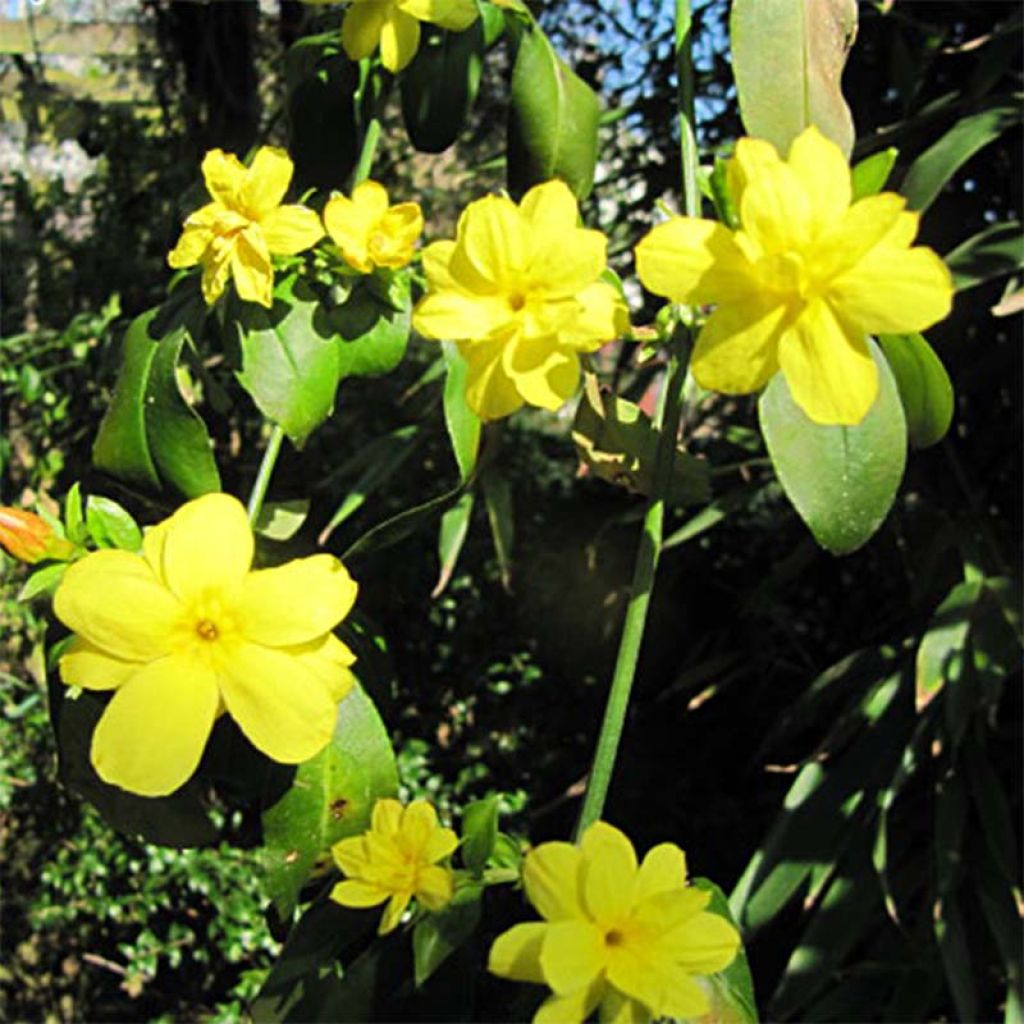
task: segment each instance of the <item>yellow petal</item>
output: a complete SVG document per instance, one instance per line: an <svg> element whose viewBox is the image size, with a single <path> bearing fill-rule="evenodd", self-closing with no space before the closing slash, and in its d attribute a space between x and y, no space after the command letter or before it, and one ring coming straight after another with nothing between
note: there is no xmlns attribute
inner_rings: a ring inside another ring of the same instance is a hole
<svg viewBox="0 0 1024 1024"><path fill-rule="evenodd" d="M375 884L356 879L345 879L334 886L331 891L330 898L341 905L353 908L364 908L374 906L384 902L391 897L391 892Z"/></svg>
<svg viewBox="0 0 1024 1024"><path fill-rule="evenodd" d="M531 187L520 201L520 209L527 221L533 238L539 235L549 241L556 240L560 234L563 240L568 234L577 229L579 221L579 212L577 199L565 182L557 178Z"/></svg>
<svg viewBox="0 0 1024 1024"><path fill-rule="evenodd" d="M702 387L730 394L746 394L762 389L778 369L777 348L786 317L786 308L755 295L745 302L723 305L713 313L700 332L695 347L692 362L693 376Z"/></svg>
<svg viewBox="0 0 1024 1024"><path fill-rule="evenodd" d="M531 340L521 339L504 345L503 356L503 368L521 397L529 404L552 410L560 408L575 392L579 383L580 369L579 360L575 353L568 353L552 347L548 340Z"/></svg>
<svg viewBox="0 0 1024 1024"><path fill-rule="evenodd" d="M327 687L298 660L276 649L240 641L218 665L218 677L225 706L252 744L276 761L290 764L303 762L314 756L330 741L335 725L337 707Z"/></svg>
<svg viewBox="0 0 1024 1024"><path fill-rule="evenodd" d="M352 203L366 224L370 225L381 219L388 210L389 202L387 190L383 185L370 178L356 185L352 192Z"/></svg>
<svg viewBox="0 0 1024 1024"><path fill-rule="evenodd" d="M201 283L202 291L206 305L213 305L223 292L231 272L231 263L234 247L233 242L217 245L219 240L215 238L204 256Z"/></svg>
<svg viewBox="0 0 1024 1024"><path fill-rule="evenodd" d="M591 918L606 927L612 927L629 912L633 895L633 884L637 869L635 852L631 843L621 831L600 820L590 826L584 834L581 841L582 859L581 877L584 902Z"/></svg>
<svg viewBox="0 0 1024 1024"><path fill-rule="evenodd" d="M171 656L149 663L117 690L102 715L93 735L91 753L93 766L104 781L144 796L161 796L171 793L186 782L197 767L217 713L218 691L212 671L198 660L180 656Z"/></svg>
<svg viewBox="0 0 1024 1024"><path fill-rule="evenodd" d="M262 146L257 152L247 172L246 178L239 192L239 199L243 208L251 219L260 220L280 205L288 189L293 173L293 164L286 151L277 147Z"/></svg>
<svg viewBox="0 0 1024 1024"><path fill-rule="evenodd" d="M270 309L272 305L273 270L267 246L260 229L255 225L243 231L236 237L231 262L231 270L238 296L246 301L256 302Z"/></svg>
<svg viewBox="0 0 1024 1024"><path fill-rule="evenodd" d="M325 227L332 241L337 245L346 261L355 269L363 273L372 272L373 265L369 257L369 239L373 224L373 220L368 211L347 197L340 195L335 195L328 200L323 213Z"/></svg>
<svg viewBox="0 0 1024 1024"><path fill-rule="evenodd" d="M578 308L568 323L560 327L558 335L560 344L573 347L579 351L588 352L595 351L606 343L624 335L629 331L629 314L618 290L612 285L602 281L597 281L577 293L575 297Z"/></svg>
<svg viewBox="0 0 1024 1024"><path fill-rule="evenodd" d="M812 223L812 205L803 184L788 165L779 163L763 166L756 177L750 180L744 189L740 210L740 218L744 231L765 254L805 249L811 239Z"/></svg>
<svg viewBox="0 0 1024 1024"><path fill-rule="evenodd" d="M749 181L756 179L765 168L776 166L780 163L780 157L773 145L764 140L747 137L738 140L734 154L727 164L727 182L732 200L736 210L740 210L745 189Z"/></svg>
<svg viewBox="0 0 1024 1024"><path fill-rule="evenodd" d="M429 865L419 869L415 894L419 902L428 910L432 912L437 912L450 902L454 888L453 876L451 870L435 865Z"/></svg>
<svg viewBox="0 0 1024 1024"><path fill-rule="evenodd" d="M710 974L723 970L733 961L740 947L740 937L738 932L727 920L712 913L700 912L663 936L661 943L675 961L691 973Z"/></svg>
<svg viewBox="0 0 1024 1024"><path fill-rule="evenodd" d="M268 251L275 255L293 255L310 248L317 243L324 234L322 222L315 211L299 205L287 205L275 209L260 219L260 228Z"/></svg>
<svg viewBox="0 0 1024 1024"><path fill-rule="evenodd" d="M608 989L603 980L599 979L592 984L578 991L568 995L552 995L538 1008L533 1019L533 1024L581 1024L590 1016Z"/></svg>
<svg viewBox="0 0 1024 1024"><path fill-rule="evenodd" d="M460 291L446 290L428 293L417 304L413 312L412 326L422 337L441 340L483 339L514 322L514 313L505 301L495 296L473 295Z"/></svg>
<svg viewBox="0 0 1024 1024"><path fill-rule="evenodd" d="M67 684L93 690L110 690L119 687L142 668L145 663L116 658L77 635L68 646L59 661L61 679Z"/></svg>
<svg viewBox="0 0 1024 1024"><path fill-rule="evenodd" d="M688 1020L707 1014L710 1004L704 992L683 968L660 956L652 955L646 950L625 945L616 949L616 954L610 958L608 968L608 981L616 988L644 1006L654 1018L670 1017Z"/></svg>
<svg viewBox="0 0 1024 1024"><path fill-rule="evenodd" d="M844 318L856 324L866 333L904 333L921 331L946 318L952 307L953 287L950 272L941 259L930 249L922 247L908 249L882 244L869 251L854 267L831 282L828 292L828 300Z"/></svg>
<svg viewBox="0 0 1024 1024"><path fill-rule="evenodd" d="M343 700L356 684L355 677L348 667L356 660L354 654L331 632L306 644L301 644L280 648L286 653L295 658L327 687L336 704Z"/></svg>
<svg viewBox="0 0 1024 1024"><path fill-rule="evenodd" d="M607 986L605 995L600 1004L598 1020L603 1024L650 1024L652 1017L651 1013L640 1003L619 992L611 986Z"/></svg>
<svg viewBox="0 0 1024 1024"><path fill-rule="evenodd" d="M428 282L428 286L431 292L445 291L455 289L456 285L449 269L449 265L456 246L455 240L442 240L431 244L425 247L421 255L422 266Z"/></svg>
<svg viewBox="0 0 1024 1024"><path fill-rule="evenodd" d="M545 980L556 994L563 995L574 993L591 985L605 966L604 956L605 946L602 932L590 922L583 920L563 920L548 924L541 944L540 963Z"/></svg>
<svg viewBox="0 0 1024 1024"><path fill-rule="evenodd" d="M753 288L752 267L727 228L714 221L693 218L677 217L652 229L638 245L635 250L637 271L642 284L653 293L681 303L735 302L748 295Z"/></svg>
<svg viewBox="0 0 1024 1024"><path fill-rule="evenodd" d="M235 497L219 493L211 493L190 501L175 512L166 523L163 545L163 571L169 586L182 600L189 600L211 590L231 590L241 583L251 564L253 553L253 538L245 509Z"/></svg>
<svg viewBox="0 0 1024 1024"><path fill-rule="evenodd" d="M685 854L679 847L671 843L662 843L649 850L640 866L636 877L634 893L634 902L639 903L658 893L679 890L686 884L687 870Z"/></svg>
<svg viewBox="0 0 1024 1024"><path fill-rule="evenodd" d="M497 937L491 947L488 962L488 971L511 980L544 984L545 979L540 966L540 951L544 935L549 925L542 921L517 924Z"/></svg>
<svg viewBox="0 0 1024 1024"><path fill-rule="evenodd" d="M202 172L207 189L212 197L223 205L234 208L238 206L238 195L245 182L248 171L234 154L227 154L218 148L206 153L202 163Z"/></svg>
<svg viewBox="0 0 1024 1024"><path fill-rule="evenodd" d="M413 258L415 244L423 230L423 215L417 203L403 203L395 206L388 210L379 221L377 230L370 238L371 252L375 265L397 268L404 266Z"/></svg>
<svg viewBox="0 0 1024 1024"><path fill-rule="evenodd" d="M54 597L54 613L68 628L103 651L125 660L145 662L161 657L170 652L173 633L182 613L182 607L172 594L160 584L146 561L140 556L117 550L100 550L69 566Z"/></svg>
<svg viewBox="0 0 1024 1024"><path fill-rule="evenodd" d="M479 12L474 0L397 0L400 10L422 21L430 22L452 31L463 31L477 19Z"/></svg>
<svg viewBox="0 0 1024 1024"><path fill-rule="evenodd" d="M384 67L393 73L399 72L409 64L417 52L420 38L420 24L417 19L404 13L395 7L385 19L381 27L380 38L381 60Z"/></svg>
<svg viewBox="0 0 1024 1024"><path fill-rule="evenodd" d="M354 604L358 588L340 561L332 555L320 554L290 561L278 567L250 572L242 582L235 606L242 632L251 641L273 647L301 644L317 639L334 628L348 613Z"/></svg>
<svg viewBox="0 0 1024 1024"><path fill-rule="evenodd" d="M811 124L792 142L787 162L803 186L811 205L814 235L822 232L841 219L849 206L852 195L851 174L846 158L838 146Z"/></svg>
<svg viewBox="0 0 1024 1024"><path fill-rule="evenodd" d="M469 406L482 420L491 421L511 414L523 405L524 400L515 383L504 368L503 353L506 343L503 338L495 342L460 346L460 352L468 363L466 399Z"/></svg>
<svg viewBox="0 0 1024 1024"><path fill-rule="evenodd" d="M388 5L384 3L372 2L352 4L345 12L341 34L342 45L350 60L357 61L370 56L376 48L380 40L382 27L387 14Z"/></svg>
<svg viewBox="0 0 1024 1024"><path fill-rule="evenodd" d="M364 840L364 836L357 836L343 839L333 845L331 849L332 855L337 865L346 875L358 877L364 874L367 863L367 858Z"/></svg>
<svg viewBox="0 0 1024 1024"><path fill-rule="evenodd" d="M579 871L583 856L578 848L566 842L548 842L538 846L527 854L523 868L523 883L528 900L541 915L550 922L583 917L583 911L580 904L579 881Z"/></svg>
<svg viewBox="0 0 1024 1024"><path fill-rule="evenodd" d="M474 290L478 290L474 275L497 289L511 289L518 285L529 256L528 240L522 215L513 202L508 197L491 195L470 204L460 219L458 245L452 255L449 268L456 280Z"/></svg>
<svg viewBox="0 0 1024 1024"><path fill-rule="evenodd" d="M918 218L916 214L904 212L906 199L894 193L883 193L864 198L853 204L832 227L817 238L807 257L816 277L824 282L855 266L875 246L888 241L894 232L901 236L907 227L911 227L911 241L916 231Z"/></svg>
<svg viewBox="0 0 1024 1024"><path fill-rule="evenodd" d="M853 425L860 422L875 400L878 389L877 369L872 359L863 332L840 323L826 302L817 301L810 304L781 339L778 352L779 362L794 400L808 416L817 423Z"/></svg>
<svg viewBox="0 0 1024 1024"><path fill-rule="evenodd" d="M399 840L403 848L408 854L418 856L421 851L438 825L436 810L427 800L418 799L413 801L404 808L399 828Z"/></svg>
<svg viewBox="0 0 1024 1024"><path fill-rule="evenodd" d="M382 833L384 835L394 835L398 833L402 819L403 807L398 800L391 798L377 799L372 812L371 821L373 831Z"/></svg>
<svg viewBox="0 0 1024 1024"><path fill-rule="evenodd" d="M204 255L213 237L213 233L210 229L202 227L185 227L175 247L168 255L168 265L175 269L190 267L200 262Z"/></svg>
<svg viewBox="0 0 1024 1024"><path fill-rule="evenodd" d="M543 232L539 239L535 232L530 239L533 250L526 285L542 289L546 296L571 296L591 284L600 276L606 265L607 241L602 232L586 229L575 229L567 233L563 232L558 240Z"/></svg>
<svg viewBox="0 0 1024 1024"><path fill-rule="evenodd" d="M411 893L394 893L390 899L378 927L378 934L384 935L394 930L400 922L402 916L411 899Z"/></svg>

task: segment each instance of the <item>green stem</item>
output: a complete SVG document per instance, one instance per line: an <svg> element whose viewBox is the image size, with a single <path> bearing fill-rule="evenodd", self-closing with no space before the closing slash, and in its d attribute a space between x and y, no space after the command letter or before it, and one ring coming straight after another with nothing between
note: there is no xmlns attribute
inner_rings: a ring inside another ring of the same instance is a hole
<svg viewBox="0 0 1024 1024"><path fill-rule="evenodd" d="M247 508L250 524L254 525L261 512L270 481L271 476L281 448L284 437L284 431L279 425L275 424L264 452L250 496Z"/></svg>
<svg viewBox="0 0 1024 1024"><path fill-rule="evenodd" d="M381 132L381 122L377 116L373 116L367 123L360 154L353 176L352 183L353 187L368 178Z"/></svg>
<svg viewBox="0 0 1024 1024"><path fill-rule="evenodd" d="M671 484L688 362L688 338L678 332L671 342L671 355L666 381L655 419L658 441L653 489L646 513L635 563L631 592L603 720L576 832L577 841L590 825L601 817L615 765L635 673L662 546L666 499ZM697 152L694 131L694 81L690 37L692 22L690 0L676 0L676 60L683 175L683 211L689 216L698 216L701 208L697 183Z"/></svg>

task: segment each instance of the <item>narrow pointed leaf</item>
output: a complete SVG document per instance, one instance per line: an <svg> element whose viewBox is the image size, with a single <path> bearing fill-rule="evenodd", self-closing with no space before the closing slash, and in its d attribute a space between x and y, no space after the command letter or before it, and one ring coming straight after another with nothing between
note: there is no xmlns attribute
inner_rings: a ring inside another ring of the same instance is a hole
<svg viewBox="0 0 1024 1024"><path fill-rule="evenodd" d="M935 444L945 436L951 424L954 410L954 393L950 379L941 361L924 337L917 333L905 335L880 335L878 341L895 378L906 419L908 439L914 448L925 448Z"/></svg>

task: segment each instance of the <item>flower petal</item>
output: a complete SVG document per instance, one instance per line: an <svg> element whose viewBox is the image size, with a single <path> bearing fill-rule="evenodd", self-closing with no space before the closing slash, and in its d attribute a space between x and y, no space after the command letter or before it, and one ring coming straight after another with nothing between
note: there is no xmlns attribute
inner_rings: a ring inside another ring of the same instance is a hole
<svg viewBox="0 0 1024 1024"><path fill-rule="evenodd" d="M431 292L452 290L457 287L449 268L456 245L455 240L441 240L427 245L421 253L421 259L423 270L427 278L428 286Z"/></svg>
<svg viewBox="0 0 1024 1024"><path fill-rule="evenodd" d="M816 126L810 125L791 144L787 162L801 183L810 201L813 225L813 234L817 235L841 219L851 203L852 189L850 168L841 149L818 130Z"/></svg>
<svg viewBox="0 0 1024 1024"><path fill-rule="evenodd" d="M497 937L491 947L488 962L488 971L511 980L544 984L545 979L540 964L540 952L544 936L549 925L543 922L529 922L515 925Z"/></svg>
<svg viewBox="0 0 1024 1024"><path fill-rule="evenodd" d="M574 316L559 329L558 335L560 343L584 352L595 351L609 341L624 336L630 329L628 310L618 290L612 285L602 281L597 281L577 293L575 298L579 308Z"/></svg>
<svg viewBox="0 0 1024 1024"><path fill-rule="evenodd" d="M781 338L778 351L779 361L794 401L816 423L854 425L862 420L877 396L878 386L877 368L871 356L863 332L840 322L826 303L820 300L811 303Z"/></svg>
<svg viewBox="0 0 1024 1024"><path fill-rule="evenodd" d="M278 567L250 572L244 578L234 606L244 635L253 642L273 647L303 644L317 639L329 632L348 614L354 604L358 588L341 562L332 555L319 554L291 561Z"/></svg>
<svg viewBox="0 0 1024 1024"><path fill-rule="evenodd" d="M419 46L420 36L420 23L416 18L405 14L395 6L394 8L386 8L389 12L386 16L381 27L380 40L381 61L384 67L393 73L399 72L409 64L415 55Z"/></svg>
<svg viewBox="0 0 1024 1024"><path fill-rule="evenodd" d="M769 298L754 296L743 302L723 305L714 312L701 330L695 346L692 363L694 377L702 387L730 394L747 394L763 388L778 369L777 352L779 338L786 321L786 308Z"/></svg>
<svg viewBox="0 0 1024 1024"><path fill-rule="evenodd" d="M331 849L332 855L339 869L348 876L359 877L364 875L367 863L367 854L363 835L343 839L334 844Z"/></svg>
<svg viewBox="0 0 1024 1024"><path fill-rule="evenodd" d="M423 215L418 203L400 203L387 211L380 219L377 231L371 236L370 243L371 254L376 265L396 268L404 267L413 257L416 243L422 233L423 227Z"/></svg>
<svg viewBox="0 0 1024 1024"><path fill-rule="evenodd" d="M330 898L341 905L352 908L365 908L381 904L391 897L391 892L372 883L357 879L345 879L334 886L331 891Z"/></svg>
<svg viewBox="0 0 1024 1024"><path fill-rule="evenodd" d="M355 62L371 55L380 41L382 27L387 14L387 6L382 3L371 2L369 3L355 3L346 10L342 24L341 37L342 45L349 58Z"/></svg>
<svg viewBox="0 0 1024 1024"><path fill-rule="evenodd" d="M672 959L691 973L710 974L723 970L733 961L740 947L740 937L735 927L722 917L708 912L699 912L661 937L660 944L669 952Z"/></svg>
<svg viewBox="0 0 1024 1024"><path fill-rule="evenodd" d="M744 193L748 183L758 177L764 169L780 164L780 157L774 146L767 141L750 137L744 137L738 140L733 157L729 161L727 167L727 182L732 200L736 210L740 210Z"/></svg>
<svg viewBox="0 0 1024 1024"><path fill-rule="evenodd" d="M287 192L293 173L293 163L287 152L283 148L263 146L257 152L247 172L246 178L239 192L239 199L243 208L252 219L259 220L279 206Z"/></svg>
<svg viewBox="0 0 1024 1024"><path fill-rule="evenodd" d="M201 284L203 296L207 305L213 305L222 294L230 276L234 246L234 241L226 242L215 237L208 248L204 257Z"/></svg>
<svg viewBox="0 0 1024 1024"><path fill-rule="evenodd" d="M144 663L114 657L77 635L68 646L59 661L60 677L67 684L93 690L110 690L118 688L143 667Z"/></svg>
<svg viewBox="0 0 1024 1024"><path fill-rule="evenodd" d="M272 305L273 270L268 249L260 228L254 224L236 236L231 258L231 271L239 297L246 301L256 302L270 309Z"/></svg>
<svg viewBox="0 0 1024 1024"><path fill-rule="evenodd" d="M161 585L145 560L140 556L117 550L100 550L69 566L54 597L54 613L70 629L103 651L125 660L145 662L161 657L170 652L173 632L182 614L181 605L169 591Z"/></svg>
<svg viewBox="0 0 1024 1024"><path fill-rule="evenodd" d="M355 269L368 274L373 268L368 252L369 238L373 222L367 211L351 199L342 195L333 195L326 204L323 215L325 226L332 241L340 250L345 260ZM357 186L357 193L361 186Z"/></svg>
<svg viewBox="0 0 1024 1024"><path fill-rule="evenodd" d="M575 392L579 383L580 369L579 359L574 352L567 353L551 346L548 339L520 340L506 344L503 353L503 367L521 397L529 404L552 410L560 408Z"/></svg>
<svg viewBox="0 0 1024 1024"><path fill-rule="evenodd" d="M371 827L374 832L379 832L385 835L394 835L398 833L402 819L403 807L398 800L391 798L381 798L375 803L371 817Z"/></svg>
<svg viewBox="0 0 1024 1024"><path fill-rule="evenodd" d="M540 963L544 978L557 995L567 995L591 985L603 969L605 948L602 932L591 922L583 920L561 920L548 925L541 944Z"/></svg>
<svg viewBox="0 0 1024 1024"><path fill-rule="evenodd" d="M213 237L213 232L208 228L186 226L183 231L175 247L168 255L168 264L171 268L178 269L193 266L201 261Z"/></svg>
<svg viewBox="0 0 1024 1024"><path fill-rule="evenodd" d="M454 889L453 875L450 869L434 865L429 865L419 869L415 895L419 902L428 910L432 912L437 912L450 902Z"/></svg>
<svg viewBox="0 0 1024 1024"><path fill-rule="evenodd" d="M811 201L801 181L789 166L781 163L769 164L760 168L756 178L751 179L744 188L740 210L740 218L744 231L757 245L763 253L770 254L804 249L811 239L812 223L812 210Z"/></svg>
<svg viewBox="0 0 1024 1024"><path fill-rule="evenodd" d="M378 929L378 935L384 935L394 930L398 925L411 899L411 893L400 892L402 893L393 893L383 914Z"/></svg>
<svg viewBox="0 0 1024 1024"><path fill-rule="evenodd" d="M608 990L606 983L600 977L592 984L578 991L568 995L552 995L538 1008L533 1019L533 1024L582 1024L590 1015Z"/></svg>
<svg viewBox="0 0 1024 1024"><path fill-rule="evenodd" d="M505 196L490 195L471 203L460 218L458 233L458 243L452 255L449 268L456 280L477 290L474 275L484 282L498 289L511 289L518 285L529 256L528 240L523 217L514 203Z"/></svg>
<svg viewBox="0 0 1024 1024"><path fill-rule="evenodd" d="M916 233L918 214L905 212L906 199L894 193L883 193L861 199L848 208L838 222L816 238L807 258L819 280L826 281L855 266L876 245L888 241L895 230L902 234L908 226L912 229L907 245Z"/></svg>
<svg viewBox="0 0 1024 1024"><path fill-rule="evenodd" d="M465 30L477 19L479 12L474 0L397 0L400 10L422 21L426 21L456 32Z"/></svg>
<svg viewBox="0 0 1024 1024"><path fill-rule="evenodd" d="M706 1014L709 1007L707 997L686 970L666 957L658 946L634 943L626 943L613 948L609 957L607 972L608 981L618 990L642 1004L653 1018L670 1017L689 1019Z"/></svg>
<svg viewBox="0 0 1024 1024"><path fill-rule="evenodd" d="M470 340L483 339L513 322L514 315L506 302L496 296L472 295L460 291L446 290L429 293L420 300L413 311L413 328L424 337L439 340Z"/></svg>
<svg viewBox="0 0 1024 1024"><path fill-rule="evenodd" d="M540 235L548 243L562 240L579 226L579 214L578 201L566 183L558 178L530 187L520 202L519 207L527 222L533 239Z"/></svg>
<svg viewBox="0 0 1024 1024"><path fill-rule="evenodd" d="M466 399L469 406L482 419L488 421L507 416L521 407L525 401L504 368L503 361L504 340L494 342L460 345L459 349L468 364Z"/></svg>
<svg viewBox="0 0 1024 1024"><path fill-rule="evenodd" d="M681 890L686 883L687 875L687 867L685 853L673 843L663 843L657 845L648 851L643 860L637 873L634 891L634 902L639 903L658 893L669 891Z"/></svg>
<svg viewBox="0 0 1024 1024"><path fill-rule="evenodd" d="M583 917L583 912L580 901L579 872L582 861L581 851L574 845L564 842L546 842L529 851L525 859L522 874L524 888L529 901L545 920L552 921Z"/></svg>
<svg viewBox="0 0 1024 1024"><path fill-rule="evenodd" d="M162 560L164 578L177 596L187 601L209 590L232 590L242 582L251 565L254 549L252 533L244 506L235 497L222 493L210 493L193 500L180 508L166 521Z"/></svg>
<svg viewBox="0 0 1024 1024"><path fill-rule="evenodd" d="M218 148L206 153L201 166L202 172L207 189L212 197L224 206L237 207L239 193L247 177L247 170L235 154L225 153Z"/></svg>
<svg viewBox="0 0 1024 1024"><path fill-rule="evenodd" d="M683 303L732 302L740 300L749 294L754 286L751 265L738 246L729 230L717 222L695 218L677 217L653 228L637 246L635 251L637 272L642 284L652 293Z"/></svg>
<svg viewBox="0 0 1024 1024"><path fill-rule="evenodd" d="M613 926L629 913L633 895L633 883L637 869L635 851L630 841L621 831L606 823L599 821L590 826L581 839L582 861L581 875L584 901L590 917L606 928Z"/></svg>
<svg viewBox="0 0 1024 1024"><path fill-rule="evenodd" d="M344 699L356 683L355 677L348 667L356 661L355 655L331 632L322 637L305 644L284 647L280 649L297 660L326 686L337 704Z"/></svg>
<svg viewBox="0 0 1024 1024"><path fill-rule="evenodd" d="M428 841L432 833L439 827L436 810L430 802L422 799L418 799L413 801L404 808L399 829L399 840L403 848L408 854L417 856Z"/></svg>
<svg viewBox="0 0 1024 1024"><path fill-rule="evenodd" d="M323 225L316 212L301 205L289 205L276 208L260 219L260 228L268 250L273 255L293 255L310 248L318 242L324 233Z"/></svg>
<svg viewBox="0 0 1024 1024"><path fill-rule="evenodd" d="M92 736L91 762L102 780L132 792L146 796L161 796L173 792L189 779L198 765L217 713L218 693L213 671L199 660L181 656L169 656L152 662L141 669L117 690L101 717Z"/></svg>
<svg viewBox="0 0 1024 1024"><path fill-rule="evenodd" d="M254 746L276 761L292 764L307 760L319 752L331 740L337 715L337 707L327 687L298 660L277 649L241 642L218 664L218 674L223 700L228 711Z"/></svg>

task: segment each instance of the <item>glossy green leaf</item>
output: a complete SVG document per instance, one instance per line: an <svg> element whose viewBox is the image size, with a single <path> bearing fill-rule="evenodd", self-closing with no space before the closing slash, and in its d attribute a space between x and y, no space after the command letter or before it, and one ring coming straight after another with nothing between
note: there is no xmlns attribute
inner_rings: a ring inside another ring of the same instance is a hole
<svg viewBox="0 0 1024 1024"><path fill-rule="evenodd" d="M289 791L263 814L264 845L261 856L266 873L268 891L280 916L287 919L314 867L328 859L330 847L340 839L368 829L371 810L377 799L397 793L397 772L388 734L373 703L358 684L338 706L338 716L333 739L321 753L299 766Z"/></svg>
<svg viewBox="0 0 1024 1024"><path fill-rule="evenodd" d="M53 596L68 567L68 563L61 562L42 567L32 572L19 591L16 599L21 602L26 602L42 596Z"/></svg>
<svg viewBox="0 0 1024 1024"><path fill-rule="evenodd" d="M718 1024L757 1024L759 1019L752 978L745 950L741 945L736 957L724 970L708 977L711 1005L711 1020ZM733 916L727 899L719 887L708 879L699 877L692 880L693 888L712 894L706 910L725 919L740 931L738 923Z"/></svg>
<svg viewBox="0 0 1024 1024"><path fill-rule="evenodd" d="M467 29L458 33L439 29L426 33L413 61L404 71L400 84L403 119L411 142L416 149L430 153L439 153L446 149L456 140L476 97L482 72L485 43L483 19L478 19Z"/></svg>
<svg viewBox="0 0 1024 1024"><path fill-rule="evenodd" d="M968 636L979 611L984 592L983 580L973 580L960 583L952 589L935 613L917 651L915 672L916 688L916 705L919 712L952 680L961 678L965 659L970 656L966 649Z"/></svg>
<svg viewBox="0 0 1024 1024"><path fill-rule="evenodd" d="M410 334L411 316L407 275L397 274L391 278L394 305L373 291L368 283L355 286L346 301L327 314L325 330L337 336L338 373L341 379L352 377L373 377L388 373L400 363L406 351ZM322 326L318 316L317 327Z"/></svg>
<svg viewBox="0 0 1024 1024"><path fill-rule="evenodd" d="M855 127L840 88L843 68L857 29L857 8L855 0L733 0L730 19L730 33L734 72L743 122L748 135L769 140L781 154L786 154L792 141L808 126L814 124L849 156L853 145Z"/></svg>
<svg viewBox="0 0 1024 1024"><path fill-rule="evenodd" d="M470 883L460 886L447 906L437 913L427 913L415 926L412 937L414 958L415 981L417 986L422 986L451 954L470 939L480 920L483 885Z"/></svg>
<svg viewBox="0 0 1024 1024"><path fill-rule="evenodd" d="M265 416L282 427L294 444L300 446L314 429L332 413L340 372L337 339L319 316L316 297L307 285L292 277L281 281L275 290L273 307L269 310L254 303L239 303L236 324L242 356L242 368L237 374L239 381Z"/></svg>
<svg viewBox="0 0 1024 1024"><path fill-rule="evenodd" d="M1024 266L1024 227L1018 220L1005 223L994 224L968 239L949 252L944 258L953 275L954 284L959 292L968 289L992 279L1016 273Z"/></svg>
<svg viewBox="0 0 1024 1024"><path fill-rule="evenodd" d="M448 585L468 534L475 500L474 491L463 491L456 503L443 514L439 529L438 538L439 577L430 595L434 598L438 597Z"/></svg>
<svg viewBox="0 0 1024 1024"><path fill-rule="evenodd" d="M465 397L469 365L459 352L457 345L452 342L443 342L444 361L447 369L443 398L445 423L462 481L468 480L475 467L479 450L481 431L481 420L469 407Z"/></svg>
<svg viewBox="0 0 1024 1024"><path fill-rule="evenodd" d="M80 482L75 481L67 493L64 503L64 521L65 535L72 543L79 544L86 540L87 532L84 516L84 509Z"/></svg>
<svg viewBox="0 0 1024 1024"><path fill-rule="evenodd" d="M899 153L895 147L888 147L861 160L852 169L852 202L876 194L884 189Z"/></svg>
<svg viewBox="0 0 1024 1024"><path fill-rule="evenodd" d="M464 808L462 819L461 850L462 864L477 877L481 875L494 850L498 835L499 802L496 793L486 798L472 802Z"/></svg>
<svg viewBox="0 0 1024 1024"><path fill-rule="evenodd" d="M906 458L907 428L897 386L888 364L873 341L868 343L878 368L879 392L875 402L860 424L853 426L823 426L812 422L794 402L782 373L776 374L759 401L759 417L768 450L783 489L819 544L834 554L848 554L865 544L881 526L894 500L903 476Z"/></svg>
<svg viewBox="0 0 1024 1024"><path fill-rule="evenodd" d="M253 526L254 532L268 539L281 542L289 540L300 530L307 519L310 507L310 499L301 498L287 501L265 502Z"/></svg>
<svg viewBox="0 0 1024 1024"><path fill-rule="evenodd" d="M981 111L959 119L952 128L915 159L903 180L900 190L907 198L909 208L923 212L937 198L943 187L972 156L1021 121L1021 107L1019 101L1002 98Z"/></svg>
<svg viewBox="0 0 1024 1024"><path fill-rule="evenodd" d="M111 499L98 495L90 495L86 503L86 524L90 537L97 546L103 548L117 548L133 552L140 551L142 544L142 533L131 514L119 504Z"/></svg>
<svg viewBox="0 0 1024 1024"><path fill-rule="evenodd" d="M917 333L904 335L880 335L878 340L895 379L903 407L909 443L916 448L925 448L935 444L943 438L951 425L954 409L954 393L950 379L941 361L924 337Z"/></svg>
<svg viewBox="0 0 1024 1024"><path fill-rule="evenodd" d="M728 161L720 157L716 157L713 169L709 177L709 189L719 220L731 229L735 230L739 228L739 218L734 199L729 188L727 171Z"/></svg>
<svg viewBox="0 0 1024 1024"><path fill-rule="evenodd" d="M534 21L518 30L519 43L512 75L508 143L508 182L512 194L519 194L536 184L555 178L564 180L580 200L587 197L592 189L596 164L600 106L597 96L560 58L545 34Z"/></svg>

